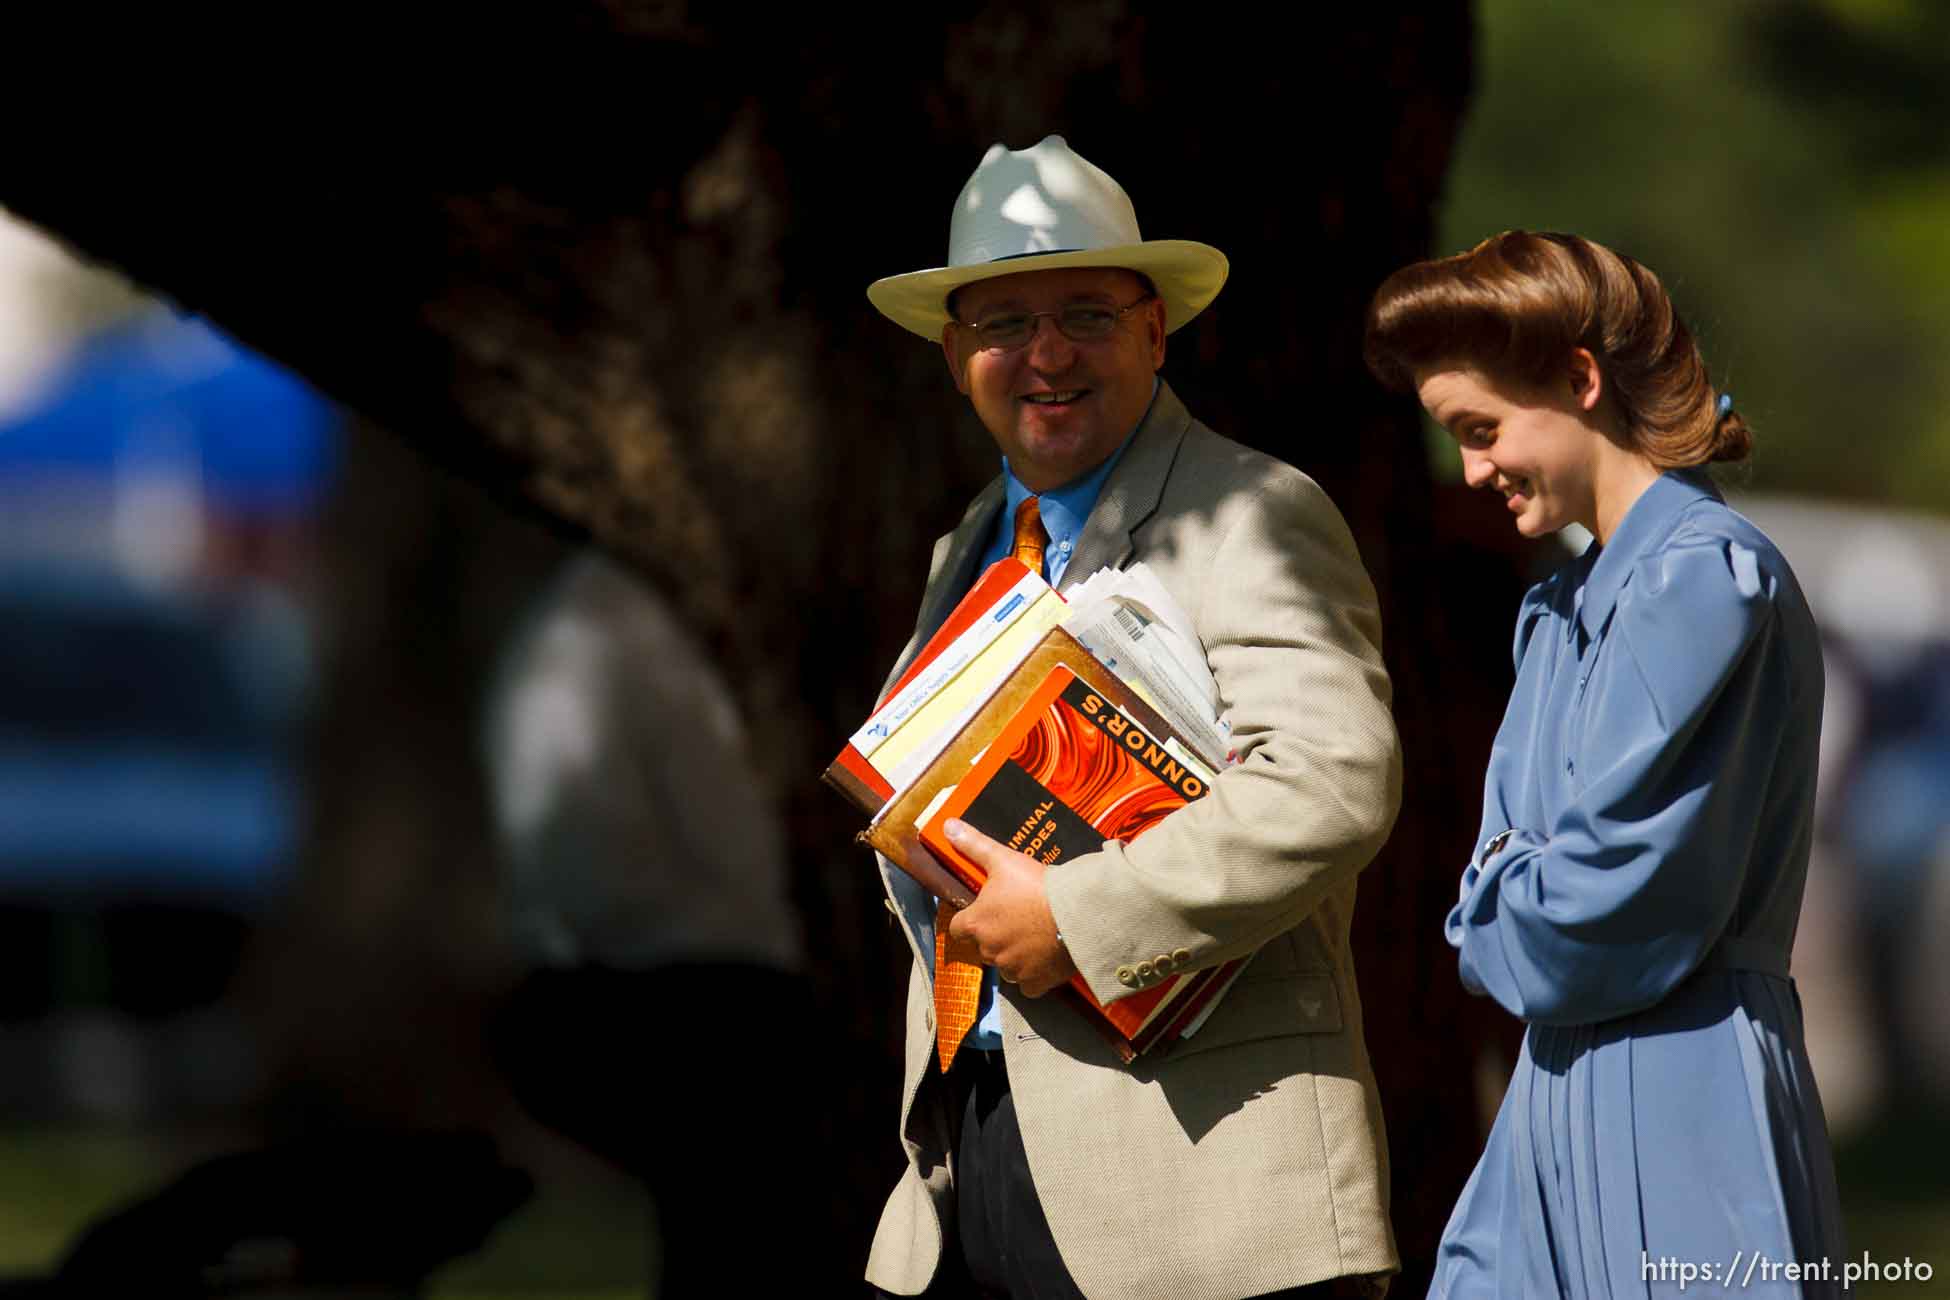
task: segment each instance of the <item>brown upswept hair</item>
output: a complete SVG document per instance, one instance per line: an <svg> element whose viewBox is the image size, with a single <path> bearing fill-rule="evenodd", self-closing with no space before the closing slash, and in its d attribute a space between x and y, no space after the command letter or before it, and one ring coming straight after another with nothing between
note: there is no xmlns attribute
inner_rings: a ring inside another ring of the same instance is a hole
<svg viewBox="0 0 1950 1300"><path fill-rule="evenodd" d="M1541 387L1556 378L1573 348L1587 348L1595 359L1635 449L1661 469L1745 459L1752 451L1753 433L1737 411L1722 411L1701 353L1657 276L1637 261L1577 235L1513 230L1488 238L1467 252L1415 263L1392 274L1378 289L1367 312L1363 356L1376 377L1391 388L1413 392L1417 373L1457 366L1475 367L1493 378Z"/></svg>

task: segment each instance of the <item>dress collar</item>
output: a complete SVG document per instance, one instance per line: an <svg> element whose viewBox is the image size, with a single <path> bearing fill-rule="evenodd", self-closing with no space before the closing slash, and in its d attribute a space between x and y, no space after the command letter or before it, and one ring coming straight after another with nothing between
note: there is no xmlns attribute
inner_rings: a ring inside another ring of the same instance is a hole
<svg viewBox="0 0 1950 1300"><path fill-rule="evenodd" d="M1684 510L1702 499L1724 500L1703 469L1675 469L1665 471L1634 501L1607 544L1600 546L1594 543L1580 559L1586 575L1577 592L1575 615L1587 641L1595 639L1613 612L1628 578L1642 557L1669 534L1672 524Z"/></svg>

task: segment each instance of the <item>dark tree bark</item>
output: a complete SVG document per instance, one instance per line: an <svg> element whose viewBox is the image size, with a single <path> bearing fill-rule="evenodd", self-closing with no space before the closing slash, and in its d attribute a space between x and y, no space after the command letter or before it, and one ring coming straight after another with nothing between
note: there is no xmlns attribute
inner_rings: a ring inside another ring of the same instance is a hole
<svg viewBox="0 0 1950 1300"><path fill-rule="evenodd" d="M281 149L240 157L207 133L186 149L170 95L56 173L9 165L0 194L10 208L286 363L438 465L571 537L586 533L635 564L676 602L735 680L790 827L827 1032L850 1081L827 1119L845 1157L834 1178L841 1256L853 1266L892 1174L900 951L846 809L813 778L858 719L912 622L930 543L994 469L994 450L950 387L938 352L872 313L862 291L873 277L940 263L950 200L991 141L1024 147L1053 129L1128 186L1148 235L1205 239L1230 254L1233 279L1214 307L1172 341L1165 373L1201 419L1313 473L1345 510L1380 589L1408 766L1407 803L1391 844L1364 879L1357 937L1363 995L1389 1122L1410 1294L1478 1145L1470 1070L1492 1021L1461 994L1439 929L1478 814L1482 759L1506 683L1511 562L1460 540L1430 478L1413 404L1378 392L1358 360L1360 312L1385 273L1429 251L1433 214L1469 87L1471 29L1465 0L1280 12L1152 7L1106 0L1049 8L1012 4L950 21L910 5L855 27L812 5L739 13L607 0L470 8L454 25L352 22L302 36L311 77L230 105L279 122ZM414 1036L401 983L465 1023L464 957L409 940L479 915L487 878L468 696L520 582L559 548L379 446L355 439L334 529L342 632L320 743L309 905L288 921L293 1043L319 1043L319 1024L347 1023L337 1060L388 1059L394 1085L368 1084L370 1106L406 1113L468 1108L465 1033ZM175 89L209 73L185 44L157 54ZM296 112L316 95L335 111L323 125ZM377 930L358 919L378 896L389 922Z"/></svg>

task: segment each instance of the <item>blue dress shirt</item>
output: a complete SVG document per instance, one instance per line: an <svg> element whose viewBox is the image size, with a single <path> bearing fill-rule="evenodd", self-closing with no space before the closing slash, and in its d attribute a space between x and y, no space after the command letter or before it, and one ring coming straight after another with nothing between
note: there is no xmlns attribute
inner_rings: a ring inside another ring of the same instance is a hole
<svg viewBox="0 0 1950 1300"><path fill-rule="evenodd" d="M1441 1243L1432 1295L1448 1297L1603 1297L1676 1293L1680 1279L1661 1260L1749 1269L1754 1261L1834 1260L1833 1285L1803 1284L1806 1294L1840 1294L1841 1225L1830 1151L1788 967L1811 845L1824 672L1817 630L1794 576L1770 540L1726 505L1704 474L1669 471L1639 497L1611 538L1532 590L1521 605L1515 643L1517 681L1490 760L1479 846L1445 926L1465 984L1530 1023L1516 1067L1484 1154L1455 1208Z"/></svg>
<svg viewBox="0 0 1950 1300"><path fill-rule="evenodd" d="M1107 480L1137 430L1135 425L1117 449L1090 474L1040 495L1040 518L1049 537L1043 575L1052 586L1060 586L1070 555ZM979 564L978 574L1013 551L1015 513L1022 502L1035 494L1016 478L1005 455L1003 462L1006 494L996 531ZM997 971L992 966L985 971L976 1023L963 1044L989 1051L1002 1048ZM1154 379L1153 399L1158 388Z"/></svg>

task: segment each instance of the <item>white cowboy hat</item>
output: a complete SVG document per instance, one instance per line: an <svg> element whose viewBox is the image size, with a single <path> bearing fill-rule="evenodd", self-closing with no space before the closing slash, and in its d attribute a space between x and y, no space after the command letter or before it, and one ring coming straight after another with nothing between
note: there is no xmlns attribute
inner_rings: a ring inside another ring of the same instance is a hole
<svg viewBox="0 0 1950 1300"><path fill-rule="evenodd" d="M1112 177L1074 152L1060 136L1050 135L1028 150L1011 151L998 143L989 149L959 195L951 222L947 266L876 280L866 291L874 306L893 321L930 340L939 340L950 319L946 301L953 291L972 282L1018 272L1073 267L1116 267L1136 271L1148 277L1166 308L1165 328L1168 334L1188 322L1217 296L1227 277L1228 261L1219 250L1203 243L1180 240L1143 240L1128 196Z"/></svg>

